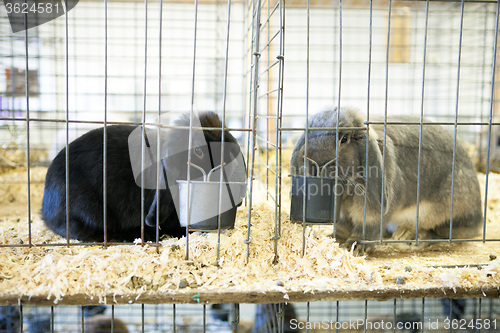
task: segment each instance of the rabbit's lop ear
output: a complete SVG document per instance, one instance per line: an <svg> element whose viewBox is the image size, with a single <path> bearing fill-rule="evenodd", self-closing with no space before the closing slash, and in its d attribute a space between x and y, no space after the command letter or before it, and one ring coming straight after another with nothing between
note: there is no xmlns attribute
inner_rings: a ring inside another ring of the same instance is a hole
<svg viewBox="0 0 500 333"><path fill-rule="evenodd" d="M360 147L360 151L363 155L360 159L362 163L361 167L364 171L365 189L368 201L374 209L380 211L382 208L382 182L384 182L384 200L383 204L384 212L388 211L390 193L388 191L389 186L386 186L390 180L382 177L383 173L383 167L388 167L383 165L383 157L382 150L377 141L372 135L369 135L368 144L368 156L366 155L366 140L359 140L360 144L365 145L364 147ZM368 163L366 162L368 157Z"/></svg>

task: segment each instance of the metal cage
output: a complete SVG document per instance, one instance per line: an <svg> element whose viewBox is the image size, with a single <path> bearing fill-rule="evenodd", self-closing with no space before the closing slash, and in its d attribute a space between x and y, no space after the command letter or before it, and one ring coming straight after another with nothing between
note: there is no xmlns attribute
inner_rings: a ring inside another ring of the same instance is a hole
<svg viewBox="0 0 500 333"><path fill-rule="evenodd" d="M39 219L45 173L55 155L76 138L94 128L115 125L147 126L158 131L175 127L166 122L197 111L215 111L239 143L245 157L248 179L245 200L238 209L247 211L245 246L247 263L254 258L250 247L258 217L255 213L255 201L266 200L272 207L269 235L274 245L273 265L283 259L279 251L283 223L289 223L291 181L289 177L290 154L300 134L316 131L306 121L319 111L352 107L361 111L364 125L407 126L410 122L392 123L390 117L399 114L414 116L421 129L424 117L442 125L467 146L482 183L481 193L483 216L481 235L461 239L443 238L440 243L470 243L479 249L487 245L482 253L458 258L459 247L448 251L450 258L433 266L430 254L424 267L439 267L452 270L459 267L486 268L496 257L500 235L495 215L489 212L497 206L493 177L500 169L500 146L497 53L499 1L417 1L395 0L378 1L260 0L230 1L200 0L106 1L58 2L68 12L44 23L29 15L20 18L24 29L13 33L13 7L14 1L6 1L0 15L0 153L0 226L16 222L28 231L0 244L0 251L118 245L104 236L103 242L85 244L69 240L37 243L32 238L32 221ZM397 284L388 291L319 293L303 290L293 295L290 304L279 291L258 297L250 304L251 293L240 299L231 293L225 299L203 299L201 305L199 297L149 299L147 304L96 305L97 299L73 298L64 305L51 305L22 296L0 300L0 332L88 332L88 318L104 313L107 324L102 332L121 332L122 323L129 332L204 332L209 331L308 332L453 332L462 328L469 332L496 332L498 317L498 286L462 288L457 296L439 292L439 288L424 288L424 294L402 292ZM301 222L303 256L306 248L306 231L324 228L326 234L337 233L334 221L319 226L306 220L305 211ZM386 270L402 263L380 254L373 262ZM390 247L391 241L383 238L381 217L379 240L361 239L360 244L374 244ZM190 260L190 233L186 232L185 260ZM158 222L154 246L161 247ZM220 227L215 263L219 263ZM8 277L0 274L0 286ZM190 122L187 128L190 133L195 126Z"/></svg>

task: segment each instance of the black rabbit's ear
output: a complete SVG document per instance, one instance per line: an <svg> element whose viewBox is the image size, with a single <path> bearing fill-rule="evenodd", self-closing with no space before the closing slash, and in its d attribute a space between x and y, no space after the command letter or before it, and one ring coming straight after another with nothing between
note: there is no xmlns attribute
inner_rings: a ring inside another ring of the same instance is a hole
<svg viewBox="0 0 500 333"><path fill-rule="evenodd" d="M157 201L157 197L158 193L156 192L155 192L153 201L148 211L148 213L145 219L145 224L150 227L155 227L156 225L156 219Z"/></svg>

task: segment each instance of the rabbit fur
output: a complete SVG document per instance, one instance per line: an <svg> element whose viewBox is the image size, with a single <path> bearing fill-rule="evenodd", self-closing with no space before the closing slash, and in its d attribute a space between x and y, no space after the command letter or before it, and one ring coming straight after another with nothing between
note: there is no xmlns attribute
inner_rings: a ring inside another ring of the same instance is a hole
<svg viewBox="0 0 500 333"><path fill-rule="evenodd" d="M85 241L104 241L103 204L103 127L86 133L69 144L69 238ZM129 151L128 138L137 126L121 125L107 126L107 207L106 213L107 223L107 239L114 241L131 241L141 237L141 189L134 178ZM159 191L159 199L156 195L156 189L144 189L144 213L145 219L144 240L155 240L156 236L157 204L159 200L159 236L168 235L175 237L185 235L186 229L180 226L174 203L178 192L177 187L170 184ZM51 163L46 176L42 208L42 217L46 225L59 235L66 237L66 190L65 169L66 148L63 148ZM187 170L186 166L188 153L188 130L174 129L161 137L162 144L160 148L163 154L171 150L180 152L163 160L165 171L174 175L174 179L186 179ZM209 166L207 171L220 164L220 151L218 156L210 150L210 143L221 142L221 130L203 130L205 144L199 147L193 139L191 159L194 164ZM198 115L202 127L222 128L222 123L214 112L205 112ZM223 141L235 144L225 151L225 161L233 159L241 152L235 138L226 129ZM231 181L244 181L246 177L244 164L237 173L229 176ZM183 116L173 124L179 126L189 126L189 117ZM199 179L202 173L191 167L191 180ZM145 175L156 177L156 172L145 170Z"/></svg>
<svg viewBox="0 0 500 333"><path fill-rule="evenodd" d="M336 128L337 116L339 121L338 142L335 130L308 130L307 157L317 162L320 167L335 158L338 149L337 163L330 163L326 168L328 177L335 177L335 164L338 166L338 174L344 185L336 238L347 248L355 247L356 253L360 253L360 247L353 244L363 240L380 240L382 227L391 222L398 226L392 236L393 240L404 241L416 239L417 179L420 178L418 228L418 242L392 243L401 248L420 249L430 244L425 239L445 239L450 237L450 218L454 137L441 125L430 124L426 119L422 128L420 173L418 177L420 125L387 125L384 149L384 124L365 125L363 117L354 109L342 108L337 115L337 109L321 112L310 117L307 126ZM462 144L456 141L453 199L452 238L469 238L477 234L482 221L482 210L480 190L475 168ZM290 174L304 174L305 132L296 144L291 157ZM389 119L395 121L419 123L421 118L403 116ZM316 175L315 165L306 162L307 173ZM373 243L367 243L364 250L371 252L374 248ZM365 219L365 229L363 238L363 224ZM365 192L367 203L365 211Z"/></svg>

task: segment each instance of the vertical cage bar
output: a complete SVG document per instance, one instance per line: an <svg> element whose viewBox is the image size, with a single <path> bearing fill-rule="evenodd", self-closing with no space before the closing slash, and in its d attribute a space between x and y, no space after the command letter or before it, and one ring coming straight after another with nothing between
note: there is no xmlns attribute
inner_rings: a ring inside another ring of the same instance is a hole
<svg viewBox="0 0 500 333"><path fill-rule="evenodd" d="M246 0L248 3L246 7L245 24L245 42L243 46L245 57L243 67L250 62L250 67L243 78L244 84L244 92L248 92L248 100L244 99L243 104L248 103L247 107L248 113L246 120L249 128L253 122L252 116L253 86L254 79L253 78L254 71L253 69L254 65L253 60L254 41L255 27L255 18L253 8L253 0ZM246 153L246 160L250 161L251 152L250 151L250 144L252 133L250 132L246 132L246 137L247 139L245 143ZM250 21L249 16L252 12L252 18ZM248 196L244 199L246 204ZM248 233L246 242L249 242L248 237Z"/></svg>
<svg viewBox="0 0 500 333"><path fill-rule="evenodd" d="M267 38L268 43L266 49L266 68L266 84L266 134L265 138L266 154L266 192L266 200L268 200L270 195L269 190L269 180L270 164L269 151L272 146L270 142L270 132L271 128L270 124L272 112L271 109L271 87L272 83L271 78L270 60L271 56L271 19L270 0L266 0L266 6L267 22L266 26ZM278 257L277 245L279 236L279 232L277 226L276 212L278 204L276 194L274 198L275 200L275 230L273 238L274 244L274 258L273 263L277 263ZM276 156L278 155L277 146L276 147ZM276 171L275 176L277 173L277 169Z"/></svg>
<svg viewBox="0 0 500 333"><path fill-rule="evenodd" d="M21 332L23 332L24 320L24 314L23 305L21 305L19 306L20 314L20 322Z"/></svg>
<svg viewBox="0 0 500 333"><path fill-rule="evenodd" d="M370 128L369 124L370 120L370 109L371 87L372 61L373 32L373 0L370 0L369 9L369 34L368 57L368 62L367 85L367 102L366 119L367 123L366 128L366 134L365 157L366 162L365 165L365 176L369 169L369 136ZM363 206L363 213L362 238L363 242L366 239L366 215L367 209L368 199L367 195L368 191L366 188L369 185L365 182L365 190ZM365 244L363 243L361 249L361 254L364 254L365 250Z"/></svg>
<svg viewBox="0 0 500 333"><path fill-rule="evenodd" d="M250 111L251 115L251 121L250 128L251 126L250 165L249 167L250 171L249 183L250 181L249 189L247 233L246 243L247 245L247 261L248 263L250 250L249 246L251 239L250 233L251 221L251 215L253 200L253 186L255 162L256 140L256 136L258 112L258 98L259 76L259 68L260 50L261 4L261 0L253 0L253 20L254 22L252 39L254 40L253 45L254 48L252 54L253 63L252 65L253 69L252 98L252 107Z"/></svg>
<svg viewBox="0 0 500 333"><path fill-rule="evenodd" d="M111 333L114 333L115 327L114 329L115 319L115 306L113 305L111 305Z"/></svg>
<svg viewBox="0 0 500 333"><path fill-rule="evenodd" d="M84 306L82 306L84 305L80 306L80 322L81 332L85 332L84 314Z"/></svg>
<svg viewBox="0 0 500 333"><path fill-rule="evenodd" d="M484 17L485 17L482 36L483 38L482 42L483 48L481 66L481 80L480 97L478 103L480 103L481 107L479 118L481 123L486 122L485 117L485 111L483 108L484 101L482 96L485 96L486 86L486 71L484 70L487 66L487 59L488 31L489 15L488 17L489 10L489 6L485 4L484 9ZM482 130L483 126L480 126L479 134L478 155L478 164L479 170L482 170L485 165L482 160L484 155L482 140L483 134Z"/></svg>
<svg viewBox="0 0 500 333"><path fill-rule="evenodd" d="M276 185L277 187L275 196L278 200L277 205L277 213L275 217L280 238L281 236L281 219L282 199L281 195L282 181L282 134L281 130L282 126L282 115L283 101L284 71L285 25L285 0L279 0L279 9L280 49L278 57L279 62L278 85L278 97L277 99L278 103L276 115L277 120L276 123L276 139L277 147L276 160L275 162L277 166L276 179Z"/></svg>
<svg viewBox="0 0 500 333"><path fill-rule="evenodd" d="M191 152L193 144L193 123L194 111L195 89L196 65L197 38L198 22L198 0L194 0L194 21L193 44L193 58L192 69L191 92L191 102L189 115L190 117L189 123L188 146L187 174L187 207L191 207L190 201L191 199L191 175L190 171L191 167ZM187 216L186 237L186 260L189 260L189 230L190 226L191 214L186 212Z"/></svg>
<svg viewBox="0 0 500 333"><path fill-rule="evenodd" d="M336 301L336 309L335 322L337 323L339 322L340 308L339 310L340 305L340 302L338 301ZM340 332L339 331L339 325L336 325L336 333Z"/></svg>
<svg viewBox="0 0 500 333"><path fill-rule="evenodd" d="M266 36L268 43L266 50L267 55L266 60L266 81L267 85L266 88L267 92L265 96L266 96L266 137L265 142L266 150L266 174L265 178L266 186L266 200L270 199L269 198L269 160L270 138L270 116L271 94L269 93L271 90L270 60L271 54L270 50L271 48L270 38L271 36L270 30L271 25L270 10L270 0L265 1L266 5L266 10L267 24L265 24L266 30ZM277 255L275 252L275 258Z"/></svg>
<svg viewBox="0 0 500 333"><path fill-rule="evenodd" d="M24 28L25 56L25 88L26 110L26 146L27 180L27 203L28 227L29 247L31 248L32 244L31 225L31 199L30 160L30 112L29 79L29 51L28 42L29 44L28 35L28 14L24 14ZM13 75L15 75L13 71Z"/></svg>
<svg viewBox="0 0 500 333"><path fill-rule="evenodd" d="M252 117L253 85L253 76L254 72L253 67L253 53L251 53L254 49L254 43L255 25L253 11L251 7L253 5L253 1L247 0L248 4L246 7L246 12L245 19L249 21L248 17L250 12L252 12L252 19L250 23L245 21L246 32L245 36L247 40L244 46L249 45L249 47L245 49L245 64L250 61L250 68L245 75L249 75L249 78L244 80L245 84L245 92L247 91L246 87L250 86L248 93L248 116L247 121L249 128L254 123L254 119ZM247 234L244 242L246 245L246 261L248 264L249 258L249 245L251 241L251 232L250 223L251 219L250 215L251 209L248 209ZM248 131L246 134L247 139L245 143L246 149L246 158L249 163L248 168L248 174L250 174L251 160L251 146L250 144L253 133ZM245 198L245 203L250 203L251 190L247 194Z"/></svg>
<svg viewBox="0 0 500 333"><path fill-rule="evenodd" d="M363 332L366 333L367 331L367 327L366 323L367 325L368 311L368 300L365 300L364 303L364 325Z"/></svg>
<svg viewBox="0 0 500 333"><path fill-rule="evenodd" d="M275 256L274 263L277 263L278 257L278 241L281 236L281 195L282 163L281 159L282 157L282 143L281 138L283 93L284 58L284 0L279 0L279 33L280 37L279 42L279 55L277 56L278 62L278 80L277 103L275 127L275 140L276 146L275 163L276 167L275 174L275 237L274 235Z"/></svg>
<svg viewBox="0 0 500 333"><path fill-rule="evenodd" d="M145 153L146 147L149 148L146 142L146 128L147 98L147 72L148 64L147 60L148 56L148 0L144 0L144 65L143 69L144 73L143 82L143 95L142 118L142 136L143 140L141 140L141 172L140 176L141 188L140 212L141 222L140 220L141 239L143 245L145 241L145 216L144 212L145 204L145 192L144 183L145 177L144 173L145 167Z"/></svg>
<svg viewBox="0 0 500 333"><path fill-rule="evenodd" d="M11 74L10 81L11 87L10 91L11 95L10 108L11 109L9 113L10 117L15 118L15 76ZM10 69L11 73L15 73L14 60L15 58L14 53L15 55L14 44L14 39L12 38L11 37L9 45L11 53Z"/></svg>
<svg viewBox="0 0 500 333"><path fill-rule="evenodd" d="M339 173L338 166L339 163L337 163L339 154L339 127L341 107L342 78L342 64L343 42L342 36L343 34L342 30L343 26L342 17L342 0L339 0L338 6L339 12L339 43L338 54L339 58L338 71L338 92L337 105L335 137L335 143L336 147L335 152L335 171L334 192L332 196L335 199L335 193L338 187L338 177ZM337 221L336 220L336 214L334 213L333 233L335 234ZM333 199L333 211L336 212L337 200Z"/></svg>
<svg viewBox="0 0 500 333"><path fill-rule="evenodd" d="M489 319L493 318L493 299L489 299L488 316ZM495 322L495 325L490 325L488 332L491 332L493 330L493 326L498 326L497 325L497 322ZM482 299L479 299L479 304L481 309ZM496 330L497 327L495 327Z"/></svg>
<svg viewBox="0 0 500 333"><path fill-rule="evenodd" d="M306 177L308 173L308 164L307 160L308 148L309 124L308 120L309 118L309 97L310 75L310 0L307 0L306 17L306 85L305 108L305 112L306 122L305 133L303 165L304 172L303 176L304 192L304 196L302 202L302 257L305 253L306 240L305 239L306 217L306 201L308 189L308 183Z"/></svg>
<svg viewBox="0 0 500 333"><path fill-rule="evenodd" d="M394 299L393 304L393 324L392 328L393 332L396 332L397 318L397 299Z"/></svg>
<svg viewBox="0 0 500 333"><path fill-rule="evenodd" d="M309 323L310 321L310 302L307 302L306 305L306 322ZM309 326L306 326L306 332L309 332Z"/></svg>
<svg viewBox="0 0 500 333"><path fill-rule="evenodd" d="M104 239L104 246L107 246L108 239L107 238L107 194L107 129L108 85L108 1L104 0L104 14L105 18L104 27L104 91L104 112L103 135L103 211ZM68 240L69 243L69 237Z"/></svg>
<svg viewBox="0 0 500 333"><path fill-rule="evenodd" d="M429 7L429 0L427 0L426 3L425 22L424 33L423 56L422 73L421 96L420 122L419 129L419 143L418 152L417 175L417 182L416 205L416 216L415 245L418 245L419 231L419 218L420 196L421 165L422 147L423 131L424 109L425 83L426 65L427 45L428 29Z"/></svg>
<svg viewBox="0 0 500 333"><path fill-rule="evenodd" d="M207 326L206 317L206 306L207 305L203 304L203 317L202 321L203 331L205 333L206 331Z"/></svg>
<svg viewBox="0 0 500 333"><path fill-rule="evenodd" d="M177 332L176 331L176 304L172 304L172 308L173 322L173 333Z"/></svg>
<svg viewBox="0 0 500 333"><path fill-rule="evenodd" d="M426 332L425 331L425 297L423 297L422 300L421 314L422 328L422 333Z"/></svg>
<svg viewBox="0 0 500 333"><path fill-rule="evenodd" d="M66 49L65 59L66 65L66 105L65 116L66 130L66 134L65 141L66 139L65 162L65 206L66 232L66 236L67 246L70 242L69 215L69 148L70 150L69 143L69 115L68 92L68 75L69 75L67 66L68 62L68 53ZM66 38L66 46L68 42Z"/></svg>
<svg viewBox="0 0 500 333"><path fill-rule="evenodd" d="M390 45L391 16L392 14L392 0L389 0L388 17L387 40L386 56L385 69L385 85L384 108L384 131L383 140L382 159L381 182L381 200L380 223L380 230L379 241L382 245L383 239L383 231L384 209L384 197L385 193L384 189L385 181L385 168L387 136L387 125L388 103L388 97L389 67Z"/></svg>
<svg viewBox="0 0 500 333"><path fill-rule="evenodd" d="M157 172L156 177L156 212L155 241L158 245L159 241L160 207L160 189L161 165L161 128L162 120L161 122L162 102L162 52L163 30L163 0L159 0L159 35L158 40L159 46L158 55L158 73L159 71L158 80L158 113L157 140L157 152L156 160L157 164L156 168ZM165 187L168 188L167 179L165 179Z"/></svg>
<svg viewBox="0 0 500 333"><path fill-rule="evenodd" d="M143 333L147 332L145 330L145 305L143 304L141 304L141 329Z"/></svg>
<svg viewBox="0 0 500 333"><path fill-rule="evenodd" d="M485 187L484 192L484 196L483 227L483 244L486 239L486 231L487 211L488 205L487 203L488 195L490 164L491 143L492 133L492 127L494 106L495 100L495 80L497 68L496 69L497 55L498 37L499 23L500 3L498 0L496 4L495 27L494 42L492 65L491 88L490 95L489 118L488 119L488 139L486 155Z"/></svg>
<svg viewBox="0 0 500 333"><path fill-rule="evenodd" d="M233 305L232 303L232 307L231 316L232 314L231 324L233 333L237 333L239 332L240 312L240 308L238 303L234 303Z"/></svg>
<svg viewBox="0 0 500 333"><path fill-rule="evenodd" d="M278 308L278 328L278 332L284 332L285 328L285 303L279 303Z"/></svg>
<svg viewBox="0 0 500 333"><path fill-rule="evenodd" d="M458 51L457 70L457 78L455 108L454 132L453 145L452 169L451 178L451 189L450 212L450 220L449 239L449 243L453 242L452 241L453 221L453 212L454 206L453 202L454 194L454 181L455 171L456 153L457 141L458 119L459 106L460 86L461 57L462 51L463 34L464 14L464 7L465 1L463 0L461 2L460 26L459 39Z"/></svg>
<svg viewBox="0 0 500 333"><path fill-rule="evenodd" d="M483 318L482 311L482 300L480 297L478 300L478 318L481 319ZM492 302L490 302L490 307L489 318L492 318ZM480 329L479 331L481 331Z"/></svg>
<svg viewBox="0 0 500 333"><path fill-rule="evenodd" d="M229 60L230 29L231 1L232 0L228 0L227 5L226 41L224 68L223 93L223 103L222 107L221 136L221 155L220 162L221 170L221 176L219 180L218 214L217 239L217 250L216 265L219 266L220 258L220 244L221 226L222 204L222 199L223 183L226 179L224 170L225 142L225 130L226 111L227 89L228 64ZM229 183L226 188L229 190Z"/></svg>
<svg viewBox="0 0 500 333"><path fill-rule="evenodd" d="M50 332L53 333L54 333L55 329L54 323L54 319L55 315L54 306L51 306L50 324Z"/></svg>
<svg viewBox="0 0 500 333"><path fill-rule="evenodd" d="M449 304L449 313L447 314L450 321L453 320L453 299L449 298L448 300ZM451 333L452 331L452 327L450 324L449 331Z"/></svg>

